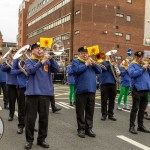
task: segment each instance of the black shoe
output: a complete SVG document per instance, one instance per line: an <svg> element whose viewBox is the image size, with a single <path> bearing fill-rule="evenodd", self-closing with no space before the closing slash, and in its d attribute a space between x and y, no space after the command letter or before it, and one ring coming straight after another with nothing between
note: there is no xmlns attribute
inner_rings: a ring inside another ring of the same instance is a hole
<svg viewBox="0 0 150 150"><path fill-rule="evenodd" d="M117 119L113 116L110 116L107 118L113 121L116 121Z"/></svg>
<svg viewBox="0 0 150 150"><path fill-rule="evenodd" d="M17 132L18 134L22 134L23 132L23 128L18 128Z"/></svg>
<svg viewBox="0 0 150 150"><path fill-rule="evenodd" d="M13 121L13 117L9 116L8 121Z"/></svg>
<svg viewBox="0 0 150 150"><path fill-rule="evenodd" d="M42 142L37 142L37 146L38 145L44 148L49 148L49 144L48 144L44 141Z"/></svg>
<svg viewBox="0 0 150 150"><path fill-rule="evenodd" d="M149 133L150 133L150 131L143 126L139 127L138 126L137 130L142 132Z"/></svg>
<svg viewBox="0 0 150 150"><path fill-rule="evenodd" d="M150 120L150 117L147 112L145 112L144 117L144 119L149 120Z"/></svg>
<svg viewBox="0 0 150 150"><path fill-rule="evenodd" d="M78 136L82 138L85 138L85 131L83 130L78 130Z"/></svg>
<svg viewBox="0 0 150 150"><path fill-rule="evenodd" d="M103 115L101 119L101 120L105 121L106 120L106 116Z"/></svg>
<svg viewBox="0 0 150 150"><path fill-rule="evenodd" d="M90 128L89 130L85 130L85 134L91 137L96 137L96 135Z"/></svg>
<svg viewBox="0 0 150 150"><path fill-rule="evenodd" d="M33 143L32 142L28 142L26 143L24 148L28 150L32 148Z"/></svg>
<svg viewBox="0 0 150 150"><path fill-rule="evenodd" d="M54 113L61 110L63 108L56 108L51 111Z"/></svg>
<svg viewBox="0 0 150 150"><path fill-rule="evenodd" d="M134 127L130 127L129 132L133 134L138 134Z"/></svg>
<svg viewBox="0 0 150 150"><path fill-rule="evenodd" d="M4 105L4 109L10 110L9 109L8 105Z"/></svg>

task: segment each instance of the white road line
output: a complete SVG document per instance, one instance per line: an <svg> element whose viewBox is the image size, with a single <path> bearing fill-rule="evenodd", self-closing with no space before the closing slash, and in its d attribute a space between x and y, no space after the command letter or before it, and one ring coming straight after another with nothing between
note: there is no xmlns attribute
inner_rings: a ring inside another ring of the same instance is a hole
<svg viewBox="0 0 150 150"><path fill-rule="evenodd" d="M94 104L102 106L100 105L102 104L97 103Z"/></svg>
<svg viewBox="0 0 150 150"><path fill-rule="evenodd" d="M100 107L94 107L97 108L102 108Z"/></svg>
<svg viewBox="0 0 150 150"><path fill-rule="evenodd" d="M0 105L0 110L2 110L2 107Z"/></svg>
<svg viewBox="0 0 150 150"><path fill-rule="evenodd" d="M56 104L61 106L67 109L71 109L70 108L58 102L56 102Z"/></svg>
<svg viewBox="0 0 150 150"><path fill-rule="evenodd" d="M67 100L69 98L57 98L59 97L55 98L57 100L58 99Z"/></svg>
<svg viewBox="0 0 150 150"><path fill-rule="evenodd" d="M19 112L15 111L15 114L18 118L18 113Z"/></svg>
<svg viewBox="0 0 150 150"><path fill-rule="evenodd" d="M135 146L144 150L150 150L150 148L146 146L131 139L122 135L118 135L120 136L116 136L119 138Z"/></svg>
<svg viewBox="0 0 150 150"><path fill-rule="evenodd" d="M68 103L60 102L61 104L73 109L76 109L73 107L68 105Z"/></svg>

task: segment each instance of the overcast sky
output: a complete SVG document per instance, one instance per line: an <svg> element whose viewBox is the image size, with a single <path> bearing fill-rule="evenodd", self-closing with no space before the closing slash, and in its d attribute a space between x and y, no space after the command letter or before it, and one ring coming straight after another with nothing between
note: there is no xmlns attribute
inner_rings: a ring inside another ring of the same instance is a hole
<svg viewBox="0 0 150 150"><path fill-rule="evenodd" d="M6 42L16 42L16 38L18 33L18 13L19 7L22 2L22 0L0 0L0 30L3 36L3 41Z"/></svg>

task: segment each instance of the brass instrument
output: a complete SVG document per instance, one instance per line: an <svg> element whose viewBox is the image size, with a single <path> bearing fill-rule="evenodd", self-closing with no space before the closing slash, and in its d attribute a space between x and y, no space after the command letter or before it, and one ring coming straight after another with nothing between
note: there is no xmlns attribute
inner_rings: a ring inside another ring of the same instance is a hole
<svg viewBox="0 0 150 150"><path fill-rule="evenodd" d="M96 64L105 70L107 70L107 68L103 65L101 63L104 59L105 61L105 55L102 51L101 53L97 44L96 46L89 47L87 48L88 52L88 57L89 55L88 59L92 64Z"/></svg>
<svg viewBox="0 0 150 150"><path fill-rule="evenodd" d="M21 58L20 59L18 63L18 66L23 73L27 76L28 76L28 75L25 69L25 65L23 66L22 67L21 63L25 62L26 59L30 59L30 56L28 56L27 52L30 47L30 45L27 45L23 46L21 49L20 48L14 56L13 59Z"/></svg>
<svg viewBox="0 0 150 150"><path fill-rule="evenodd" d="M130 62L128 59L124 59L121 64L122 67L126 70L127 70Z"/></svg>
<svg viewBox="0 0 150 150"><path fill-rule="evenodd" d="M7 65L11 68L12 68L13 58L11 54L11 53L13 49L12 47L10 50L9 48L9 51L2 57L1 61L5 62L3 61L5 61Z"/></svg>
<svg viewBox="0 0 150 150"><path fill-rule="evenodd" d="M117 50L112 50L108 52L107 51L106 55L109 59L110 63L110 66L114 77L117 82L119 82L118 75L119 77L120 71L116 61L116 57L115 56L117 55L115 55L117 52Z"/></svg>
<svg viewBox="0 0 150 150"><path fill-rule="evenodd" d="M64 51L64 45L62 41L61 40L57 40L53 42L51 47L51 51L56 55L57 55L57 56L62 54Z"/></svg>
<svg viewBox="0 0 150 150"><path fill-rule="evenodd" d="M104 69L105 70L107 70L107 68L103 65L100 63L104 60L105 60L104 54L105 55L103 52L101 52L97 54L93 57L90 57L88 58L92 63L97 65Z"/></svg>
<svg viewBox="0 0 150 150"><path fill-rule="evenodd" d="M145 68L146 72L149 68L150 70L150 58L143 58L143 60L141 64L140 64L144 70ZM144 67L145 66L147 67Z"/></svg>

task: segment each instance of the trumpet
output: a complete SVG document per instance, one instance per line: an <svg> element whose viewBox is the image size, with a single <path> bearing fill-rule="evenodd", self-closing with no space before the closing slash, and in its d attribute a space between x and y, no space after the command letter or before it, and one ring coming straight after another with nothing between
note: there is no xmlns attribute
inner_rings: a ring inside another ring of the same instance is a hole
<svg viewBox="0 0 150 150"><path fill-rule="evenodd" d="M143 69L147 71L149 68L150 70L150 58L144 58L141 64L139 65L141 65Z"/></svg>

